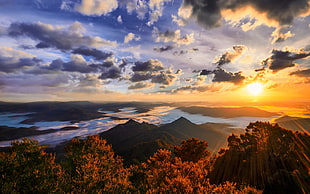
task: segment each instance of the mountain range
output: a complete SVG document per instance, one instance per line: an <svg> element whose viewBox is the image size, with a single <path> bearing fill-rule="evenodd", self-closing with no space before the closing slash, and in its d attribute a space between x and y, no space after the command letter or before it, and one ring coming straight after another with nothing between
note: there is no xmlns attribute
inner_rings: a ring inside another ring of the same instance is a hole
<svg viewBox="0 0 310 194"><path fill-rule="evenodd" d="M133 120L130 120L124 124L121 124L107 131L99 134L104 139L106 139L109 144L111 144L115 152L128 160L135 160L142 161L146 159L159 149L165 148L170 149L179 144L184 140L195 137L208 142L209 146L209 150L216 151L221 147L225 147L225 144L227 136L225 134L215 130L207 124L203 125L197 125L182 117L175 121L166 125L158 126L146 123L139 123ZM213 125L217 125L219 127L229 127L226 125L213 123Z"/></svg>

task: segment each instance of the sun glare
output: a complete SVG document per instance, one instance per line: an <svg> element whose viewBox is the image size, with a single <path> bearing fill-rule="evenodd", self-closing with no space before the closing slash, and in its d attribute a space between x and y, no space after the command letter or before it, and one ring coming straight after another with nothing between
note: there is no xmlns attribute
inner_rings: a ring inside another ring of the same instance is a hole
<svg viewBox="0 0 310 194"><path fill-rule="evenodd" d="M263 85L261 83L257 82L253 83L247 85L247 89L250 94L254 96L256 96L260 95L263 91Z"/></svg>

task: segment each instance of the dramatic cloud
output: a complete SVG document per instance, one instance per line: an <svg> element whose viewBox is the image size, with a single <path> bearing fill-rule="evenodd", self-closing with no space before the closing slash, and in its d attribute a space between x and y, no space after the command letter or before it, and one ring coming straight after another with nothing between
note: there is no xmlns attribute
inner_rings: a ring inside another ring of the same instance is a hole
<svg viewBox="0 0 310 194"><path fill-rule="evenodd" d="M304 51L305 50L295 51L287 51L275 50L275 48L272 52L272 56L271 56L263 61L262 63L264 67L267 67L275 73L281 70L286 68L295 66L295 64L293 62L294 60L306 58L306 57L310 56L310 52ZM259 69L262 70L264 69Z"/></svg>
<svg viewBox="0 0 310 194"><path fill-rule="evenodd" d="M141 37L136 35L132 33L128 33L124 38L124 43L127 43L133 40L137 41L141 39Z"/></svg>
<svg viewBox="0 0 310 194"><path fill-rule="evenodd" d="M290 30L289 32L289 27L285 26L277 28L274 32L273 32L271 36L273 37L272 42L275 43L282 42L287 39L294 36L296 34L292 34Z"/></svg>
<svg viewBox="0 0 310 194"><path fill-rule="evenodd" d="M71 54L71 59L69 62L65 62L60 59L53 60L48 66L43 66L40 68L44 70L57 71L66 71L70 72L89 73L99 73L107 71L107 69L113 67L115 64L111 61L105 61L102 63L98 63L96 64L87 62L81 55L73 54L72 56ZM47 73L49 72L44 72Z"/></svg>
<svg viewBox="0 0 310 194"><path fill-rule="evenodd" d="M96 71L96 69L88 65L87 61L80 55L71 55L71 61L67 62L62 64L62 70L64 71L75 72L86 73L90 73ZM55 65L56 66L60 64Z"/></svg>
<svg viewBox="0 0 310 194"><path fill-rule="evenodd" d="M175 43L179 45L187 45L192 43L195 41L194 34L195 33L187 34L181 37L181 32L180 30L172 31L167 30L166 32L161 32L155 27L154 26L153 33L153 37L154 37L156 42L163 42L168 43L166 42L171 42Z"/></svg>
<svg viewBox="0 0 310 194"><path fill-rule="evenodd" d="M35 66L40 64L43 62L42 60L32 56L32 55L21 51L15 50L11 48L4 47L0 47L0 72L11 73L20 70Z"/></svg>
<svg viewBox="0 0 310 194"><path fill-rule="evenodd" d="M151 82L154 83L158 83L163 85L166 86L172 85L177 78L177 75L171 72L173 71L170 70L166 70L168 71L163 71L156 75L153 75L152 78Z"/></svg>
<svg viewBox="0 0 310 194"><path fill-rule="evenodd" d="M278 0L269 1L253 0L237 0L229 1L207 0L203 1L197 0L184 0L182 8L179 11L180 13L185 12L185 16L190 14L191 17L196 19L198 23L208 29L218 27L222 25L222 18L235 24L241 24L244 30L254 29L256 27L263 24L269 26L278 28L273 35L273 42L279 42L293 35L289 32L281 32L281 28L288 25L291 25L295 17L303 17L310 14L309 10L310 6L309 0L290 0L286 1ZM244 18L250 18L249 23L244 23ZM186 12L182 10L188 10Z"/></svg>
<svg viewBox="0 0 310 194"><path fill-rule="evenodd" d="M237 84L241 84L245 79L241 72L234 73L228 72L222 69L217 69L213 71L214 77L212 81L215 82L230 82L237 85Z"/></svg>
<svg viewBox="0 0 310 194"><path fill-rule="evenodd" d="M174 47L170 45L166 46L157 48L155 48L152 50L159 52L163 52L168 51L173 49Z"/></svg>
<svg viewBox="0 0 310 194"><path fill-rule="evenodd" d="M89 47L87 46L93 47L97 47L105 45L115 45L115 43L108 41L98 37L87 36L83 35L83 31L82 24L75 22L67 29L51 26L53 25L44 24L40 22L34 23L12 23L8 29L8 34L12 37L20 37L24 36L29 37L40 42L35 46L38 48L47 48L51 47L56 48L62 50L70 50L76 48L83 47L81 46Z"/></svg>
<svg viewBox="0 0 310 194"><path fill-rule="evenodd" d="M113 66L115 67L113 67L109 69L108 69L99 76L99 79L105 80L108 79L116 79L121 78L121 70L117 67Z"/></svg>
<svg viewBox="0 0 310 194"><path fill-rule="evenodd" d="M190 16L196 18L198 22L208 28L217 27L221 25L221 19L224 17L230 20L229 15L225 15L223 12L227 11L227 10L237 14L237 13L243 17L250 17L258 19L263 16L267 23L268 20L275 22L279 25L287 25L292 23L294 18L300 16L305 16L305 14L309 14L309 0L289 0L284 2L281 0L266 1L256 0L237 0L229 1L207 0L203 1L195 0L184 0L183 7L187 8L190 7L192 12Z"/></svg>
<svg viewBox="0 0 310 194"><path fill-rule="evenodd" d="M152 78L152 75L149 73L143 73L135 72L129 80L132 82L138 82L148 80Z"/></svg>
<svg viewBox="0 0 310 194"><path fill-rule="evenodd" d="M153 83L145 82L139 82L134 84L133 84L128 87L128 89L133 90L141 89L145 89L153 87L154 85Z"/></svg>
<svg viewBox="0 0 310 194"><path fill-rule="evenodd" d="M171 69L169 69L165 70L160 61L151 59L152 60L150 60L146 62L136 62L132 69L134 73L129 80L132 82L137 82L150 80L150 82L160 84L162 85L162 87L168 86L174 83L174 82L177 78L177 76L182 74L182 70L177 70L175 74Z"/></svg>
<svg viewBox="0 0 310 194"><path fill-rule="evenodd" d="M237 85L237 84L241 84L245 78L242 74L241 72L234 73L225 71L222 67L225 64L231 63L232 62L238 57L243 54L243 53L246 49L246 47L242 45L236 45L238 46L233 46L233 51L229 51L225 52L222 56L217 59L215 63L216 65L216 69L214 70L210 70L204 69L200 71L199 75L209 75L213 74L214 76L212 81L215 82L230 82ZM196 72L198 71L193 71Z"/></svg>
<svg viewBox="0 0 310 194"><path fill-rule="evenodd" d="M290 73L290 75L294 75L300 77L310 78L310 69L306 69L304 70L298 70L294 72Z"/></svg>
<svg viewBox="0 0 310 194"><path fill-rule="evenodd" d="M74 54L78 54L86 56L91 56L95 58L97 60L104 60L108 58L109 57L113 56L113 53L109 52L111 53L106 53L100 50L93 48L84 47L80 47L80 48L75 49L71 52Z"/></svg>
<svg viewBox="0 0 310 194"><path fill-rule="evenodd" d="M214 71L209 70L205 70L205 69L201 71L199 75L208 75L213 74Z"/></svg>
<svg viewBox="0 0 310 194"><path fill-rule="evenodd" d="M242 72L233 73L229 72L226 71L220 68L216 68L218 69L212 71L208 70L202 70L200 73L200 75L209 75L214 74L213 80L211 81L216 82L229 82L233 83L237 85L242 83L245 79L245 76L242 75Z"/></svg>
<svg viewBox="0 0 310 194"><path fill-rule="evenodd" d="M105 15L111 12L117 8L118 6L118 1L116 0L82 0L81 3L81 4L75 6L75 10L85 15L96 15L100 16L101 15Z"/></svg>
<svg viewBox="0 0 310 194"><path fill-rule="evenodd" d="M238 46L233 46L233 50L234 50L233 52L229 51L224 53L216 62L216 63L219 67L223 65L231 62L238 57L246 50L246 46L240 45L236 45Z"/></svg>
<svg viewBox="0 0 310 194"><path fill-rule="evenodd" d="M141 72L146 71L151 71L149 72L159 71L164 69L162 63L158 60L151 59L145 62L139 62L141 61L135 62L135 63L133 67L132 68L133 71L136 72L143 71Z"/></svg>

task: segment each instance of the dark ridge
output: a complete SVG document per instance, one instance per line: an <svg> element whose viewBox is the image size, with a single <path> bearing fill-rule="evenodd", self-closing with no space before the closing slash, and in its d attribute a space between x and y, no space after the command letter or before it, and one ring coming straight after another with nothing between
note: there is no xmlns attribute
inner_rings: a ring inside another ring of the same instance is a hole
<svg viewBox="0 0 310 194"><path fill-rule="evenodd" d="M195 106L192 106L188 107L179 107L178 109L191 114L201 114L205 116L216 117L224 118L245 117L269 117L278 115L278 113L275 113L266 111L253 107L240 107L236 108L230 107L207 107Z"/></svg>
<svg viewBox="0 0 310 194"><path fill-rule="evenodd" d="M207 127L202 127L191 122L184 117L180 117L180 118L171 123L164 125L159 127L154 125L143 122L144 123L139 123L133 120L130 120L124 124L117 125L109 130L99 134L104 139L106 139L109 144L111 144L115 152L125 158L125 161L133 161L137 160L142 161L146 159L150 156L157 150L161 148L165 148L170 149L174 146L179 145L184 140L194 137L204 140L208 142L210 150L215 151L219 148L225 146L226 136L224 134Z"/></svg>
<svg viewBox="0 0 310 194"><path fill-rule="evenodd" d="M30 128L22 127L18 128L5 126L0 126L0 141L13 140L20 138L25 137L44 134L56 132L58 130L53 129L43 130L37 130L38 127L28 127Z"/></svg>

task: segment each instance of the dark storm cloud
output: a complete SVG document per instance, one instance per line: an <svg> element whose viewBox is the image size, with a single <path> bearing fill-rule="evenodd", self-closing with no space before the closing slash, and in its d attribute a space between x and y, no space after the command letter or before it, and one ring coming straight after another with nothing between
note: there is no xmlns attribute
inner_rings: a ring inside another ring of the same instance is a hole
<svg viewBox="0 0 310 194"><path fill-rule="evenodd" d="M199 75L208 75L213 74L213 71L209 70L205 70L205 69L201 71ZM196 72L196 71L195 70L195 72Z"/></svg>
<svg viewBox="0 0 310 194"><path fill-rule="evenodd" d="M132 82L136 82L148 80L152 78L152 75L149 73L140 73L136 72L136 74L135 72L129 80Z"/></svg>
<svg viewBox="0 0 310 194"><path fill-rule="evenodd" d="M153 83L157 83L168 86L170 85L176 80L177 76L168 70L169 71L163 72L159 72L161 73L157 75L153 75L151 82Z"/></svg>
<svg viewBox="0 0 310 194"><path fill-rule="evenodd" d="M42 67L42 68L54 71L57 71L62 69L63 65L65 62L64 62L60 59L55 59L57 60L53 60L50 64L50 65L46 67Z"/></svg>
<svg viewBox="0 0 310 194"><path fill-rule="evenodd" d="M279 25L287 25L291 24L294 18L306 13L309 9L309 0L285 0L287 1L279 0L268 1L266 0L235 0L229 1L207 0L184 0L183 7L190 6L192 7L192 16L202 25L207 28L212 28L221 26L222 15L222 11L225 10L237 11L242 12L244 7L250 7L256 10L260 14L266 14L267 18L278 22Z"/></svg>
<svg viewBox="0 0 310 194"><path fill-rule="evenodd" d="M217 69L213 71L214 75L213 82L230 82L236 84L240 84L244 81L245 77L243 76L241 72L234 73L228 72L222 69Z"/></svg>
<svg viewBox="0 0 310 194"><path fill-rule="evenodd" d="M278 71L286 68L295 66L295 64L293 62L294 60L306 58L306 57L310 56L310 52L306 52L303 50L302 50L299 52L283 51L274 49L272 52L272 56L271 56L263 61L262 63L264 67L269 67L273 72L277 72Z"/></svg>
<svg viewBox="0 0 310 194"><path fill-rule="evenodd" d="M104 60L108 58L109 57L113 56L113 53L109 52L111 53L106 53L100 50L93 48L84 47L80 47L80 48L75 49L71 52L75 54L80 54L85 56L89 56L93 57L97 60Z"/></svg>
<svg viewBox="0 0 310 194"><path fill-rule="evenodd" d="M134 66L132 68L133 71L136 72L141 72L148 71L153 72L163 70L163 67L160 61L151 59L145 62L141 62L139 61L135 62Z"/></svg>
<svg viewBox="0 0 310 194"><path fill-rule="evenodd" d="M51 62L49 66L43 67L40 68L45 69L53 71L63 71L74 72L87 73L96 72L99 70L95 67L91 67L93 66L88 65L86 61L81 61L74 59L68 62L65 62L60 59L56 59Z"/></svg>
<svg viewBox="0 0 310 194"><path fill-rule="evenodd" d="M35 46L38 48L51 48L49 47L56 48L62 50L70 50L78 47L85 46L100 46L110 44L112 43L97 37L86 36L82 34L82 24L75 22L72 26L67 29L60 29L52 26L38 22L36 23L12 23L7 30L9 36L14 37L20 37L24 36L29 37L40 42ZM85 50L82 51L86 52Z"/></svg>
<svg viewBox="0 0 310 194"><path fill-rule="evenodd" d="M116 79L121 78L121 71L120 69L116 67L112 67L112 68L106 70L105 72L101 73L101 74L98 78L103 80L110 79Z"/></svg>
<svg viewBox="0 0 310 194"><path fill-rule="evenodd" d="M102 63L94 64L90 64L82 58L81 58L77 56L73 56L69 62L65 62L60 59L53 60L48 66L44 66L40 67L41 69L53 71L66 71L70 72L89 73L98 73L105 72L110 68L114 67L115 64L114 63L110 61L106 61ZM49 72L51 73L53 73L54 72ZM47 73L49 73L48 72L44 72Z"/></svg>
<svg viewBox="0 0 310 194"><path fill-rule="evenodd" d="M63 71L74 72L87 73L96 72L99 70L95 67L93 67L89 65L88 64L86 61L81 58L77 56L73 56L72 58L71 56L71 61L67 62L65 62L60 59L53 60L48 66L40 67L43 69L47 69L53 71Z"/></svg>
<svg viewBox="0 0 310 194"><path fill-rule="evenodd" d="M290 73L290 75L294 75L299 77L303 77L310 78L310 69L307 69L303 70L298 70L294 72Z"/></svg>
<svg viewBox="0 0 310 194"><path fill-rule="evenodd" d="M170 45L166 46L157 48L155 48L152 50L159 52L163 52L171 50L174 48L172 45Z"/></svg>
<svg viewBox="0 0 310 194"><path fill-rule="evenodd" d="M110 61L105 61L105 62L98 64L94 64L88 65L91 67L95 69L103 69L112 67L114 64L115 66L114 62Z"/></svg>
<svg viewBox="0 0 310 194"><path fill-rule="evenodd" d="M72 61L64 63L63 64L62 70L64 71L73 72L88 73L95 72L96 70L96 69L88 65L87 64L86 62Z"/></svg>
<svg viewBox="0 0 310 194"><path fill-rule="evenodd" d="M38 65L42 63L42 60L34 57L32 58L21 58L17 59L13 57L0 56L0 72L10 73L15 72L15 71L24 69L28 67L32 67Z"/></svg>

